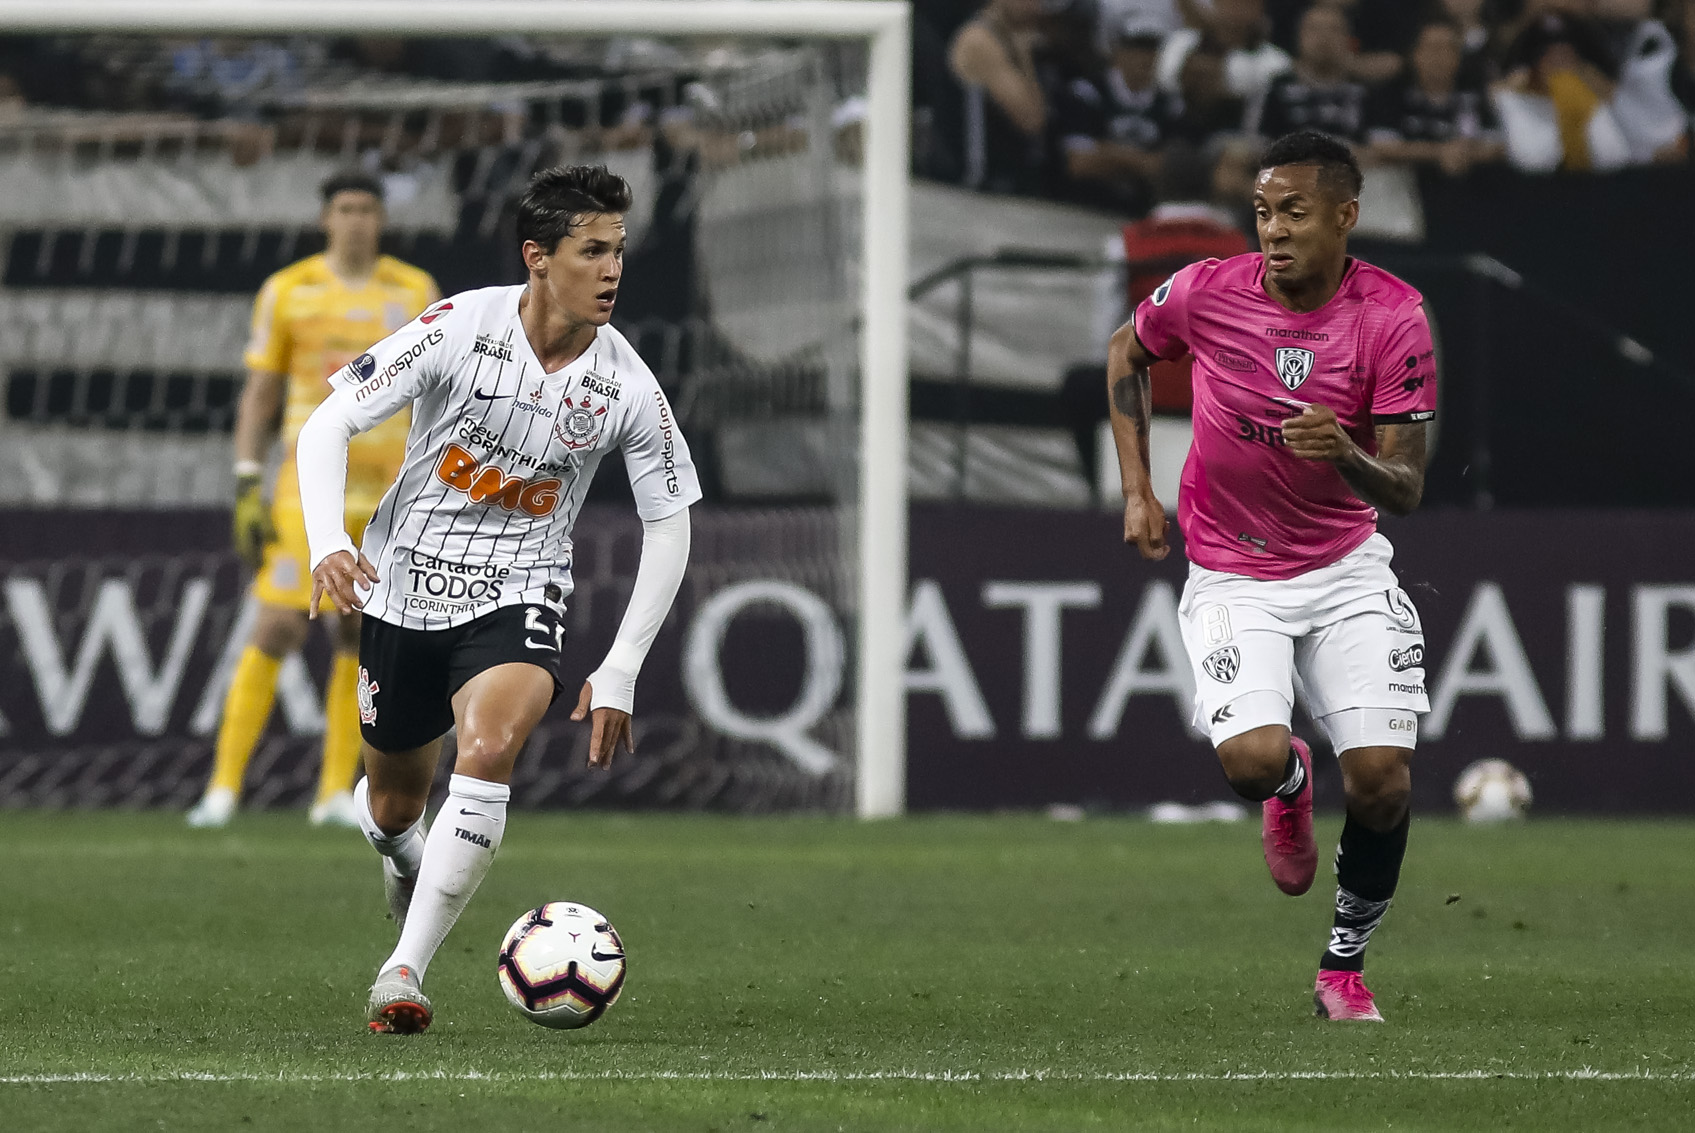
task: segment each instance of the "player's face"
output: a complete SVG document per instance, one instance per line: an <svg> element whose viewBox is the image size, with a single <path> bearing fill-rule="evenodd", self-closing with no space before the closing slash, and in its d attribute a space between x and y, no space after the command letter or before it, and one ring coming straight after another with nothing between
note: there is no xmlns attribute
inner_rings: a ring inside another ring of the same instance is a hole
<svg viewBox="0 0 1695 1133"><path fill-rule="evenodd" d="M367 256L375 255L385 218L383 202L373 194L362 190L344 190L335 194L322 208L321 223L329 248L349 251Z"/></svg>
<svg viewBox="0 0 1695 1133"><path fill-rule="evenodd" d="M1310 165L1288 165L1262 170L1256 180L1253 205L1267 277L1283 292L1299 291L1310 281L1322 278L1346 255L1346 240L1358 217L1357 201L1339 202L1320 182L1320 168Z"/></svg>
<svg viewBox="0 0 1695 1133"><path fill-rule="evenodd" d="M567 236L561 239L551 255L540 255L539 247L529 242L524 247L534 284L546 287L551 304L575 322L598 326L608 323L611 317L621 277L626 238L622 213L586 215Z"/></svg>

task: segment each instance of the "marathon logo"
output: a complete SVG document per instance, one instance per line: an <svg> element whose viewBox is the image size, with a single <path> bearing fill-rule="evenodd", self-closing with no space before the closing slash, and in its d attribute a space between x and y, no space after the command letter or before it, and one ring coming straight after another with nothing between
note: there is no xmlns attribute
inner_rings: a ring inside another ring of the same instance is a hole
<svg viewBox="0 0 1695 1133"><path fill-rule="evenodd" d="M621 383L611 378L604 377L591 370L581 377L580 385L582 389L599 395L611 401L620 401Z"/></svg>
<svg viewBox="0 0 1695 1133"><path fill-rule="evenodd" d="M1269 337L1318 342L1328 342L1330 337L1327 333L1310 331L1303 329L1279 328L1265 328L1265 335Z"/></svg>
<svg viewBox="0 0 1695 1133"><path fill-rule="evenodd" d="M514 359L510 343L496 339L488 335L479 334L476 338L473 348L473 354L485 356L503 363L512 363Z"/></svg>
<svg viewBox="0 0 1695 1133"><path fill-rule="evenodd" d="M391 385L394 378L408 370L430 349L440 344L445 336L440 329L432 331L424 338L414 344L385 367L379 370L354 392L356 401L362 402ZM375 359L368 353L355 361L355 366L362 368L368 365L374 369ZM367 358L372 359L371 363L364 363ZM350 367L350 371L357 373L357 369Z"/></svg>

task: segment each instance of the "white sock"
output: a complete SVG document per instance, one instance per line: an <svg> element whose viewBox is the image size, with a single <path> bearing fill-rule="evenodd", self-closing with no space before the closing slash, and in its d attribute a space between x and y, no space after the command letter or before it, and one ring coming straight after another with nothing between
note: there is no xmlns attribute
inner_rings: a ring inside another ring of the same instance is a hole
<svg viewBox="0 0 1695 1133"><path fill-rule="evenodd" d="M426 839L415 891L402 935L392 955L378 970L385 971L401 964L413 968L419 979L488 870L503 837L510 787L457 774L450 779L450 793Z"/></svg>
<svg viewBox="0 0 1695 1133"><path fill-rule="evenodd" d="M411 827L397 835L386 835L378 826L370 810L368 778L362 776L353 791L356 815L362 831L373 848L387 860L386 865L401 877L412 877L417 875L424 856L425 842L422 816Z"/></svg>

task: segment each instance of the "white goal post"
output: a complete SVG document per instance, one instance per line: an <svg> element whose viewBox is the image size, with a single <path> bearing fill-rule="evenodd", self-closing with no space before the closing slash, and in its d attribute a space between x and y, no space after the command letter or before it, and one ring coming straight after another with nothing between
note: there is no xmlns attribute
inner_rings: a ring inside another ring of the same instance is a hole
<svg viewBox="0 0 1695 1133"><path fill-rule="evenodd" d="M905 702L902 678L907 571L907 400L905 286L907 281L910 19L907 0L0 0L0 30L22 33L253 34L321 33L402 35L416 37L552 34L675 36L728 35L858 40L868 44L867 111L864 122L860 369L860 451L857 560L856 803L860 817L894 816L905 809Z"/></svg>

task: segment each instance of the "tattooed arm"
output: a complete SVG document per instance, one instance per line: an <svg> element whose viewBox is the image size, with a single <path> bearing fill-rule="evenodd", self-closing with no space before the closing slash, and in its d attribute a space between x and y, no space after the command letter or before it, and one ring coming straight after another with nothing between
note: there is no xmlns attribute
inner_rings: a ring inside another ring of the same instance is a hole
<svg viewBox="0 0 1695 1133"><path fill-rule="evenodd" d="M1136 545L1145 559L1162 560L1170 551L1165 537L1167 523L1163 507L1153 494L1149 472L1149 439L1151 396L1148 368L1155 359L1137 339L1132 322L1127 322L1115 332L1110 342L1107 373L1109 414L1120 465L1122 489L1125 497L1124 542Z"/></svg>
<svg viewBox="0 0 1695 1133"><path fill-rule="evenodd" d="M1283 425L1284 436L1292 455L1332 462L1360 499L1394 515L1409 515L1420 503L1425 477L1427 424L1423 421L1378 425L1375 430L1377 454L1373 457L1360 448L1340 426L1333 412L1326 407L1310 405L1300 416L1287 419Z"/></svg>

